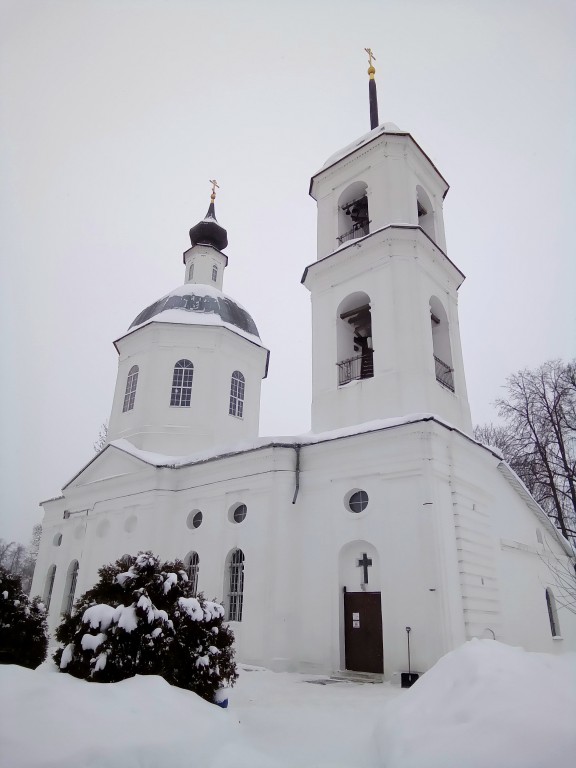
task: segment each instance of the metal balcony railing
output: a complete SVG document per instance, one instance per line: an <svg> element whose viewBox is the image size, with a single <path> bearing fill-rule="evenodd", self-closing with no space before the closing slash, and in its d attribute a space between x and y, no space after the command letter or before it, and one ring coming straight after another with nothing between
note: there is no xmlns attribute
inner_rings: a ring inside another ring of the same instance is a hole
<svg viewBox="0 0 576 768"><path fill-rule="evenodd" d="M341 361L337 363L338 371L338 382L339 386L346 384L353 380L357 380L370 378L374 376L373 357L373 350L367 350L363 354Z"/></svg>
<svg viewBox="0 0 576 768"><path fill-rule="evenodd" d="M440 359L434 355L436 380L441 384L453 392L455 391L454 384L453 369Z"/></svg>
<svg viewBox="0 0 576 768"><path fill-rule="evenodd" d="M345 242L358 238L362 237L365 235L369 234L369 221L362 222L358 222L353 225L351 229L339 236L337 238L339 245L341 245Z"/></svg>

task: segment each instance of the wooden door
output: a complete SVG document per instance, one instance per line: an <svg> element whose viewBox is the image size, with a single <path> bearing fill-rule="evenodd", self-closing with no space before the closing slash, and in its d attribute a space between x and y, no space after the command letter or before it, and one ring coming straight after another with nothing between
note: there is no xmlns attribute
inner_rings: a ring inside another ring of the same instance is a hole
<svg viewBox="0 0 576 768"><path fill-rule="evenodd" d="M382 615L381 610L381 592L344 592L345 647L345 663L346 669L350 670L377 673L383 673Z"/></svg>

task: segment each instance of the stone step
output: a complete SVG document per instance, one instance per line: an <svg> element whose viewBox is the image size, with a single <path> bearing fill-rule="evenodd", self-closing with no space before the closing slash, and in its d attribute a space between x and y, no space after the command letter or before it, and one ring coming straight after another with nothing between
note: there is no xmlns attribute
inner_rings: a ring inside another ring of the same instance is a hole
<svg viewBox="0 0 576 768"><path fill-rule="evenodd" d="M331 675L329 679L360 683L373 684L380 684L384 682L384 678L383 674L363 672L348 670L339 670Z"/></svg>

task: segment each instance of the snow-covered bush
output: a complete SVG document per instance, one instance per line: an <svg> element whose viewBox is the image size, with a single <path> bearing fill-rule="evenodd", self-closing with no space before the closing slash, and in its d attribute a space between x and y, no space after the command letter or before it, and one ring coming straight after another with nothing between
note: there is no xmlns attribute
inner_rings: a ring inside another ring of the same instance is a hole
<svg viewBox="0 0 576 768"><path fill-rule="evenodd" d="M56 651L54 658L61 671L83 679L98 682L114 682L140 674L159 674L173 685L193 691L210 702L219 688L233 685L237 677L234 661L233 634L223 620L224 610L221 604L194 595L182 561L162 563L150 552L141 552L135 557L127 557L99 569L99 582L76 601L72 615L64 617L56 632L56 637L63 646Z"/></svg>
<svg viewBox="0 0 576 768"><path fill-rule="evenodd" d="M39 597L29 598L22 590L20 577L6 572L3 568L0 568L0 663L16 664L33 669L42 663L46 658L48 642L48 634L45 608Z"/></svg>

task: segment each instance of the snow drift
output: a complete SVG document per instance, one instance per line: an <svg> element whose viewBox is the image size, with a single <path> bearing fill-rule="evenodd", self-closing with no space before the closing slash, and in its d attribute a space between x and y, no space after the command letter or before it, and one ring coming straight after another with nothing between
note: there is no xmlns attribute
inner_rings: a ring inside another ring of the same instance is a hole
<svg viewBox="0 0 576 768"><path fill-rule="evenodd" d="M529 768L572 768L576 754L576 654L553 656L548 654L532 653L491 640L472 640L444 657L382 715L377 732L383 767L388 768Z"/></svg>
<svg viewBox="0 0 576 768"><path fill-rule="evenodd" d="M171 686L158 676L137 676L119 683L96 684L59 674L50 662L33 671L17 666L0 666L0 767L8 768L254 768L521 768L572 768L576 751L576 655L555 656L525 652L493 641L473 641L444 657L408 691L391 685L363 685L315 678L309 685L310 676L271 672L255 667L243 667L228 710L212 705L193 693Z"/></svg>

